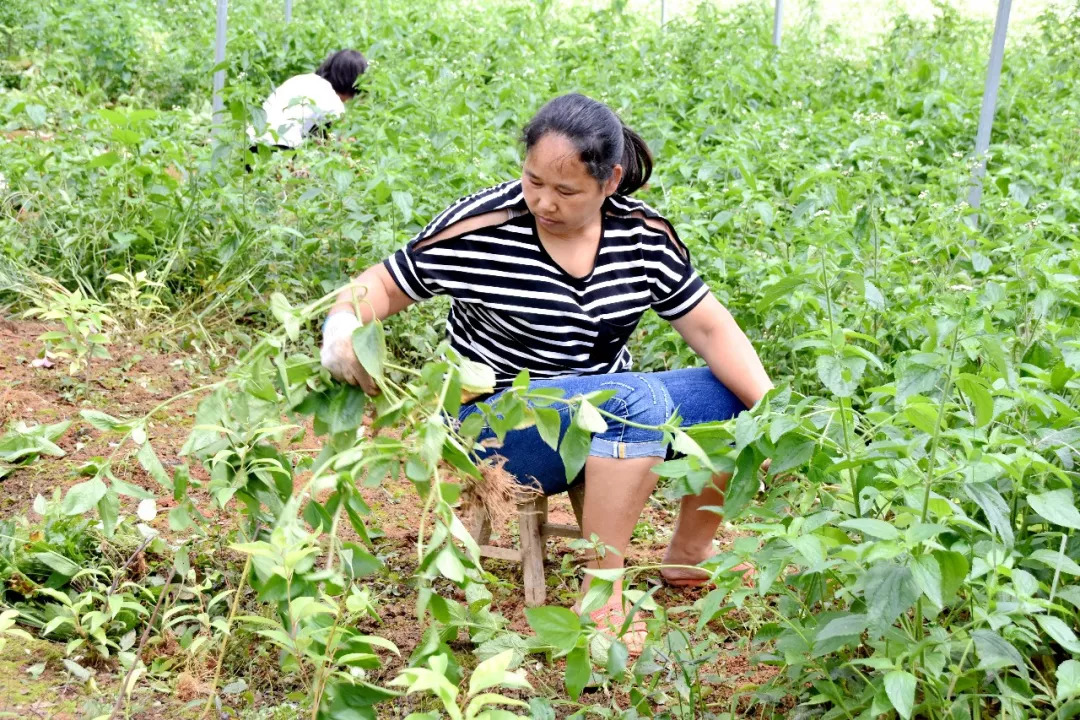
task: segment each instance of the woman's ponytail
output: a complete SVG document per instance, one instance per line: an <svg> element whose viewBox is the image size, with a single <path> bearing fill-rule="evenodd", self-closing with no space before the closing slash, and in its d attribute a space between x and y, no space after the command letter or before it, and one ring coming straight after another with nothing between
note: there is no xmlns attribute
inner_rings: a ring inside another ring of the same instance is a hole
<svg viewBox="0 0 1080 720"><path fill-rule="evenodd" d="M624 143L621 163L623 170L623 175L616 192L623 195L629 195L644 186L651 176L653 168L653 157L647 144L641 136L624 124L622 128Z"/></svg>

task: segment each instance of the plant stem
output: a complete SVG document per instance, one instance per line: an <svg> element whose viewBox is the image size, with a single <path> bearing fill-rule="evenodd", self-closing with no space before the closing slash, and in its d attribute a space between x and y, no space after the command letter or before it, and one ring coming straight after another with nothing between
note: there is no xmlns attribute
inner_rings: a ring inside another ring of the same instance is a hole
<svg viewBox="0 0 1080 720"><path fill-rule="evenodd" d="M856 517L862 517L861 506L861 499L859 495L858 478L858 474L854 468L849 468L845 471L849 474L853 502L854 504ZM852 456L847 419L847 414L844 407L844 398L838 398L839 404L845 450L848 462L852 461ZM850 398L847 405L850 410ZM854 419L852 423L854 426Z"/></svg>
<svg viewBox="0 0 1080 720"><path fill-rule="evenodd" d="M417 547L418 567L423 563L424 553L424 535L427 518L431 511L431 507L433 503L436 493L440 492L439 487L440 480L437 464L434 471L433 480L423 507L420 519L417 540Z"/></svg>
<svg viewBox="0 0 1080 720"><path fill-rule="evenodd" d="M132 554L124 564L117 571L113 581L106 595L109 596L116 592L122 576L124 572L138 556L158 535L148 535L144 540Z"/></svg>
<svg viewBox="0 0 1080 720"><path fill-rule="evenodd" d="M336 541L336 533L338 528L340 516L345 503L344 497L339 492L339 502L334 514L329 534L329 542L325 569L328 573L332 569L334 557L334 549Z"/></svg>
<svg viewBox="0 0 1080 720"><path fill-rule="evenodd" d="M234 597L226 623L217 660L213 681L208 693L207 701L198 720L204 720L212 708L223 667L224 658L231 632L231 627L239 606L241 595L246 586L249 572L251 567L252 555L248 554L239 583L235 591Z"/></svg>
<svg viewBox="0 0 1080 720"><path fill-rule="evenodd" d="M935 424L927 461L927 468L923 501L920 521L925 523L928 518L929 502L931 491L937 451L945 409L948 403L953 377L953 365L957 347L960 324L958 323L953 333L953 340L946 371L946 380Z"/></svg>
<svg viewBox="0 0 1080 720"><path fill-rule="evenodd" d="M128 694L128 686L130 678L141 662L141 656L147 642L154 623L161 608L164 600L171 590L172 581L176 574L176 569L173 567L149 619L135 651L131 666L122 681L112 710L109 716L110 720L118 715ZM184 584L181 580L181 589Z"/></svg>
<svg viewBox="0 0 1080 720"><path fill-rule="evenodd" d="M341 621L341 612L339 606L339 611L336 617L326 644L325 657L315 671L314 691L313 696L311 720L317 720L318 712L325 686L328 672L323 672L333 658L334 648L333 644Z"/></svg>
<svg viewBox="0 0 1080 720"><path fill-rule="evenodd" d="M1053 604L1060 575L1061 567L1061 563L1060 560L1055 568L1055 570L1049 595L1049 604ZM1062 560L1064 557L1067 540L1067 534L1062 533L1059 555Z"/></svg>

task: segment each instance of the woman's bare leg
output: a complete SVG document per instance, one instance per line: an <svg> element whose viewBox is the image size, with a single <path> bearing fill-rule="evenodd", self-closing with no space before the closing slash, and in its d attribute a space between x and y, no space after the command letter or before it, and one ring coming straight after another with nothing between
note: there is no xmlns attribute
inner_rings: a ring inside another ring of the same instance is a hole
<svg viewBox="0 0 1080 720"><path fill-rule="evenodd" d="M655 488L658 479L652 468L662 460L658 457L621 459L590 456L585 465L585 495L582 522L583 537L589 539L594 533L607 548L603 556L590 558L586 564L586 568L622 568L625 552L637 522L648 499ZM617 583L612 601L618 600L621 594L621 583ZM581 592L587 591L590 579L587 575Z"/></svg>
<svg viewBox="0 0 1080 720"><path fill-rule="evenodd" d="M708 506L723 506L723 491L730 477L727 473L714 476L714 484L705 488L701 494L683 496L674 533L663 562L669 565L696 565L714 555L713 542L722 517L714 511L702 509ZM704 579L708 577L708 573L687 568L669 568L662 570L663 577L669 581Z"/></svg>

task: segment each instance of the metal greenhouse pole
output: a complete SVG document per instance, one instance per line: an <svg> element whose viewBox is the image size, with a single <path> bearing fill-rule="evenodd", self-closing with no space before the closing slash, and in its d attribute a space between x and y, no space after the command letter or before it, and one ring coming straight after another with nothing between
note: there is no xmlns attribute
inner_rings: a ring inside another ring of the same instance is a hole
<svg viewBox="0 0 1080 720"><path fill-rule="evenodd" d="M986 168L986 158L985 154L989 147L993 120L995 112L1008 24L1012 0L999 0L998 9L995 24L975 145L976 164L972 174L967 201L973 209L978 209L981 201L982 181Z"/></svg>
<svg viewBox="0 0 1080 720"><path fill-rule="evenodd" d="M660 26L663 27L666 21L666 0L660 0Z"/></svg>
<svg viewBox="0 0 1080 720"><path fill-rule="evenodd" d="M285 23L287 24L291 22L292 18L292 0L285 0L284 10L285 14Z"/></svg>
<svg viewBox="0 0 1080 720"><path fill-rule="evenodd" d="M214 64L217 66L224 62L225 58L227 31L227 12L228 0L217 0L216 4L217 10ZM226 75L224 69L217 69L213 77L213 93L212 104L214 129L216 133L216 126L223 120L223 103L222 92Z"/></svg>
<svg viewBox="0 0 1080 720"><path fill-rule="evenodd" d="M783 0L775 0L774 19L772 37L772 44L777 47L779 47L781 43L781 27L783 7Z"/></svg>

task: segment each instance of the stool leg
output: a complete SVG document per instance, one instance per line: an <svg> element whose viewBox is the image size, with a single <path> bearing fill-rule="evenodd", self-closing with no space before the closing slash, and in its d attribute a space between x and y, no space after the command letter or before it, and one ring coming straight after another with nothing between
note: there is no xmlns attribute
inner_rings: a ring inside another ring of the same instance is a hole
<svg viewBox="0 0 1080 720"><path fill-rule="evenodd" d="M584 503L585 489L585 484L583 480L570 486L568 490L568 494L579 528L582 527L582 520Z"/></svg>
<svg viewBox="0 0 1080 720"><path fill-rule="evenodd" d="M471 510L468 517L463 519L466 528L478 545L487 545L490 541L492 532L490 518L486 508L481 504L477 504Z"/></svg>
<svg viewBox="0 0 1080 720"><path fill-rule="evenodd" d="M519 529L524 581L526 605L531 607L545 604L546 586L543 566L544 556L544 543L541 533L541 527L546 522L547 512L547 499L543 495L529 500L519 506Z"/></svg>

